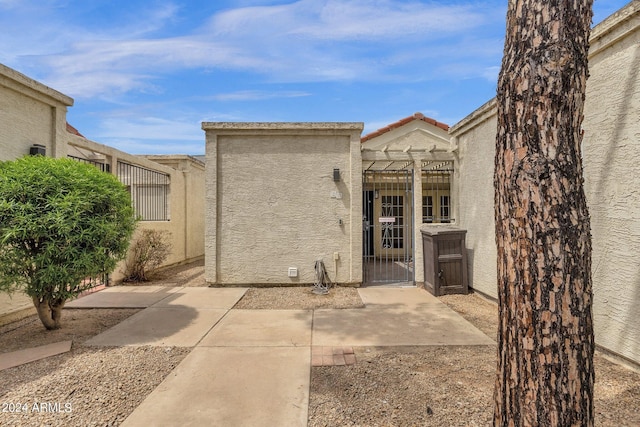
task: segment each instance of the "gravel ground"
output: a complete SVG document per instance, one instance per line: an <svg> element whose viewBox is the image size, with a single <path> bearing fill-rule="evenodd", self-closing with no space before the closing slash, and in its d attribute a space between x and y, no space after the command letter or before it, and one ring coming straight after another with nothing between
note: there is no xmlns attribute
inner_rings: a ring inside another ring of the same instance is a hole
<svg viewBox="0 0 640 427"><path fill-rule="evenodd" d="M311 292L311 287L283 287L281 288L250 288L234 308L241 309L268 309L276 307L279 309L303 309L308 310L324 308L333 308L337 309L354 308L363 308L364 306L355 288L333 287L328 295L316 295Z"/></svg>
<svg viewBox="0 0 640 427"><path fill-rule="evenodd" d="M5 352L68 340L73 342L70 352L0 371L0 426L115 426L120 424L173 369L190 352L191 348L129 347L84 347L83 342L123 320L138 311L129 309L116 310L92 309L64 309L63 329L46 332L36 315L0 328L0 348Z"/></svg>
<svg viewBox="0 0 640 427"><path fill-rule="evenodd" d="M95 348L83 346L84 341L134 314L138 310L90 310L64 309L63 330L45 332L36 316L0 327L0 353L69 339L74 342L71 352L6 370L0 372L0 426L118 426L189 352L191 348L153 347ZM492 416L492 394L495 365L495 346L435 347L356 348L356 365L312 368L309 413L309 426L458 426L490 425ZM640 426L640 374L596 355L596 426ZM363 306L355 288L334 288L329 298L313 295L308 287L290 288L250 289L236 307L245 309L346 308ZM441 297L442 301L461 314L489 336L495 337L497 312L496 305L474 295ZM171 286L205 286L201 263L163 271L149 284ZM18 406L26 412L16 413Z"/></svg>
<svg viewBox="0 0 640 427"><path fill-rule="evenodd" d="M495 376L496 346L463 347L411 347L389 348L359 348L355 351L358 363L352 366L312 367L309 426L487 426L492 424L492 396ZM640 426L640 372L630 370L598 354L595 358L596 377L595 394L596 426ZM438 298L490 337L497 335L497 305L473 294L445 296Z"/></svg>

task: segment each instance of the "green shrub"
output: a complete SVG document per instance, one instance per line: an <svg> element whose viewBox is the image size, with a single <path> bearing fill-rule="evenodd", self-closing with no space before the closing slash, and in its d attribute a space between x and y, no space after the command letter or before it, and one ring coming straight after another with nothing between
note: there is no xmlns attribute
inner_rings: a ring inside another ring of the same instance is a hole
<svg viewBox="0 0 640 427"><path fill-rule="evenodd" d="M126 189L113 175L99 171L94 166L68 159L56 159L40 156L27 156L18 160L0 163L0 290L10 291L21 290L31 297L42 322L47 329L59 329L62 308L67 300L73 298L92 285L83 279L112 271L116 265L126 254L136 221L129 194Z"/></svg>

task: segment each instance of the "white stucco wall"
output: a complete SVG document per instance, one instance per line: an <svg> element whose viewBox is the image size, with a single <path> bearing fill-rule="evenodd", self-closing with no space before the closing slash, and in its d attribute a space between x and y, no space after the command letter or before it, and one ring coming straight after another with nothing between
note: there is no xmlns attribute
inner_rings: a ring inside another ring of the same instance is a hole
<svg viewBox="0 0 640 427"><path fill-rule="evenodd" d="M592 33L589 63L590 77L588 81L585 110L583 153L585 165L585 189L590 208L593 245L594 321L597 345L640 363L640 176L640 60L640 2L635 2L601 24Z"/></svg>
<svg viewBox="0 0 640 427"><path fill-rule="evenodd" d="M203 123L207 142L207 185L205 259L207 281L219 285L260 284L284 284L313 283L315 279L314 262L322 258L332 282L358 284L362 278L361 243L362 239L361 220L362 207L360 141L362 123ZM296 267L299 273L297 278L288 277L288 267ZM340 168L341 180L333 182L333 168ZM333 259L334 253L338 254L337 270Z"/></svg>
<svg viewBox="0 0 640 427"><path fill-rule="evenodd" d="M597 26L592 32L585 110L583 151L585 184L591 219L593 255L594 325L597 345L601 348L640 364L640 266L640 177L639 172L640 158L640 2L633 2ZM496 133L495 100L492 100L451 128L452 142L458 145L459 165L459 176L453 184L457 185L460 226L468 229L467 244L470 251L469 263L471 285L481 292L493 297L497 296L496 281L496 256L493 215L493 177Z"/></svg>
<svg viewBox="0 0 640 427"><path fill-rule="evenodd" d="M66 115L67 107L73 105L73 99L54 90L10 68L0 64L0 161L7 160L13 160L28 154L30 147L34 144L39 144L46 147L46 155L54 157L64 157L66 153Z"/></svg>
<svg viewBox="0 0 640 427"><path fill-rule="evenodd" d="M497 254L495 242L494 201L494 188L493 183L495 148L495 141L497 126L495 100L491 100L462 121L451 128L452 144L457 147L457 169L454 178L455 197L454 214L460 227L467 230L466 241L468 260L468 273L469 285L474 289L493 298L497 298Z"/></svg>

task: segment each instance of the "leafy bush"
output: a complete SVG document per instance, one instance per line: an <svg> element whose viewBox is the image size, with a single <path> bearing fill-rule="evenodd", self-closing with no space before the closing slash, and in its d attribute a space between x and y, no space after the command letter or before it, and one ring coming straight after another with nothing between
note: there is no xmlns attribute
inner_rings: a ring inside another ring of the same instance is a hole
<svg viewBox="0 0 640 427"><path fill-rule="evenodd" d="M145 229L141 231L140 237L136 239L131 248L130 253L127 259L125 270L126 280L133 281L148 281L148 272L160 266L166 259L169 255L172 247L170 242L171 232Z"/></svg>
<svg viewBox="0 0 640 427"><path fill-rule="evenodd" d="M116 265L126 254L136 221L129 194L126 189L113 175L99 171L94 166L68 159L56 159L40 156L27 156L18 160L0 163L0 290L9 291L21 290L32 298L40 319L47 330L61 327L61 313L66 300L73 298L92 285L83 279L112 271Z"/></svg>

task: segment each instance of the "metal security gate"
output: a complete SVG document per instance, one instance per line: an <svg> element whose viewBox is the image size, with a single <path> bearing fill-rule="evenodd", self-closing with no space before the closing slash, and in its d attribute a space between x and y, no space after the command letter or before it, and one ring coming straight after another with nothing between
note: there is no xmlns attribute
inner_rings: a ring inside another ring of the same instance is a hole
<svg viewBox="0 0 640 427"><path fill-rule="evenodd" d="M169 221L169 205L170 175L140 166L124 162L119 160L117 163L117 177L127 188L131 195L132 203L137 213L142 221Z"/></svg>
<svg viewBox="0 0 640 427"><path fill-rule="evenodd" d="M363 280L365 284L405 284L414 282L413 201L413 170L365 170L363 174Z"/></svg>

